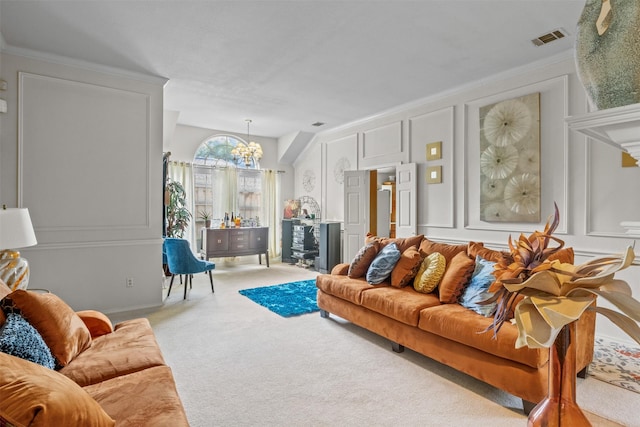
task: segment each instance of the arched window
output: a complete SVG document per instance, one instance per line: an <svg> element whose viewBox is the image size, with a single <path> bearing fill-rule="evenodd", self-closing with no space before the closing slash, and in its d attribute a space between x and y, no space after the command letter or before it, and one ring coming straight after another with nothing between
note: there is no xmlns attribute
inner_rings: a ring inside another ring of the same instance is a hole
<svg viewBox="0 0 640 427"><path fill-rule="evenodd" d="M234 167L240 169L260 169L258 161L252 157L244 158L233 153L235 149L240 146L247 146L249 143L233 136L223 135L218 135L202 143L195 153L193 165L204 165L218 167Z"/></svg>
<svg viewBox="0 0 640 427"><path fill-rule="evenodd" d="M225 214L239 216L250 225L259 222L262 215L263 175L257 159L252 158L248 159L234 154L234 149L239 146L248 145L245 141L233 136L225 135L216 135L205 140L197 149L193 161L193 166L195 210L194 219L197 225L197 229L205 225L205 220L210 219L215 228L223 221Z"/></svg>

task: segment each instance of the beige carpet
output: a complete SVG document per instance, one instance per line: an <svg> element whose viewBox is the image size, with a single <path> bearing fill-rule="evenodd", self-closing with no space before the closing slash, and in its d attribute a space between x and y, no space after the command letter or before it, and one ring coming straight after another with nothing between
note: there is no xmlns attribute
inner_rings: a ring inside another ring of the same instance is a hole
<svg viewBox="0 0 640 427"><path fill-rule="evenodd" d="M182 300L182 286L175 287L161 309L111 315L114 322L133 317L144 316L150 319L166 360L172 368L190 423L195 427L218 426L491 426L526 426L526 418L522 413L519 399L411 351L398 354L392 352L386 340L336 317L324 320L316 313L290 318L282 318L239 294L239 289L313 278L317 273L286 264L272 263L271 268L249 263L254 260L246 257L243 264L227 264L218 260L214 274L215 294L211 293L207 276L197 275L187 301ZM583 409L602 416L591 418L594 426L622 425L640 427L640 395L589 378L578 382L578 401Z"/></svg>

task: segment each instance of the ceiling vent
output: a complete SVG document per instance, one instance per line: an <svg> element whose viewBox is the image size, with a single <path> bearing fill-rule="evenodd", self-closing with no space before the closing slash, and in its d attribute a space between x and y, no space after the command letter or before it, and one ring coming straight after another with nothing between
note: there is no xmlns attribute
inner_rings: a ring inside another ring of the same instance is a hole
<svg viewBox="0 0 640 427"><path fill-rule="evenodd" d="M568 35L564 30L560 29L556 29L546 34L540 36L530 41L536 46L541 46L562 38Z"/></svg>
<svg viewBox="0 0 640 427"><path fill-rule="evenodd" d="M316 122L312 124L312 126L317 127L323 126L326 123L322 122Z"/></svg>

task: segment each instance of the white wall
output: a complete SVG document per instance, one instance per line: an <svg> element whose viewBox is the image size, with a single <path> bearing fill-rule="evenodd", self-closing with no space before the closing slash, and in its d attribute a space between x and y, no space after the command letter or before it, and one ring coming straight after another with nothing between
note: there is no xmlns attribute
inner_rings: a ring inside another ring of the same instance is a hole
<svg viewBox="0 0 640 427"><path fill-rule="evenodd" d="M557 235L577 251L576 262L581 263L592 257L618 252L633 242L618 223L624 220L640 220L640 197L637 190L640 179L640 168L621 168L621 152L603 144L595 143L586 144L586 137L568 131L564 120L566 116L587 112L587 103L584 91L576 75L573 58L569 52L543 64L536 64L482 81L369 118L318 134L312 144L295 162L296 176L302 171L318 167L317 152L322 150L321 179L322 209L331 220L342 220L342 186L333 179L337 158L348 157L351 169L379 168L399 163L414 162L418 164L418 232L432 238L449 242L480 241L493 248L506 249L507 238L542 228L548 216L552 214L554 200L560 208L561 222ZM540 223L491 223L481 221L479 211L479 107L536 92L540 92L541 154L541 189L542 219ZM426 185L425 181L426 161L426 143L442 141L443 160L429 161L428 165L441 165L443 169L443 183ZM605 319L599 316L597 333L626 341L631 340ZM619 276L629 281L636 298L640 297L640 268L633 266ZM305 194L300 182L296 180L295 196Z"/></svg>
<svg viewBox="0 0 640 427"><path fill-rule="evenodd" d="M60 296L75 309L95 309L110 312L160 305L162 301L161 245L162 223L162 112L164 79L104 69L51 57L44 59L32 53L3 52L1 77L9 83L5 94L9 112L1 116L0 177L0 200L8 206L23 206L29 208L39 245L20 250L31 265L30 287L49 289ZM133 278L134 287L125 287L126 278Z"/></svg>

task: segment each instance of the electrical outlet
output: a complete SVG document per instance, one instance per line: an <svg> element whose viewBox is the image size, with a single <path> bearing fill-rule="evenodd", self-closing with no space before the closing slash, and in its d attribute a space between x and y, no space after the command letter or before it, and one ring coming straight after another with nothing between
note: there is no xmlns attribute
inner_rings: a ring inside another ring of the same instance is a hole
<svg viewBox="0 0 640 427"><path fill-rule="evenodd" d="M126 287L130 288L134 286L133 278L126 278Z"/></svg>

